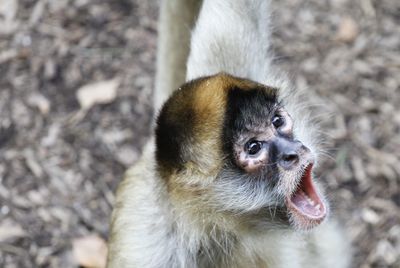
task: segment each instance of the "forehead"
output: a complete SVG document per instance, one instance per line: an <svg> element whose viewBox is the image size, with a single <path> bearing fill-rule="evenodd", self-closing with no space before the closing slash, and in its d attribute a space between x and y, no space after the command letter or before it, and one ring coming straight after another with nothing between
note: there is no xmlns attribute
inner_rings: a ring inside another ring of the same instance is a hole
<svg viewBox="0 0 400 268"><path fill-rule="evenodd" d="M197 115L203 115L207 118L210 113L215 115L226 122L227 120L238 123L242 122L248 124L256 123L257 120L265 121L277 105L277 89L268 87L246 79L242 79L223 74L221 74L210 78L205 79L198 84L194 99L194 106L197 111Z"/></svg>
<svg viewBox="0 0 400 268"><path fill-rule="evenodd" d="M246 132L249 129L255 130L259 127L264 128L269 123L271 115L275 112L278 107L277 89L260 84L246 79L242 79L223 74L222 74L200 81L196 87L194 98L194 108L196 116L196 125L207 123L208 127L205 131L210 132L210 124L214 130L223 130L228 129L238 134L242 132Z"/></svg>
<svg viewBox="0 0 400 268"><path fill-rule="evenodd" d="M228 93L227 98L227 106L224 126L234 133L240 134L239 133L248 131L250 129L255 130L259 127L264 127L270 123L271 116L276 110L278 108L277 93L276 89L262 86L263 87L257 87L245 90L237 87L232 88Z"/></svg>
<svg viewBox="0 0 400 268"><path fill-rule="evenodd" d="M274 88L265 86L248 80L241 80L240 83L231 83L227 89L226 94L226 101L224 121L222 125L223 129L222 133L223 149L226 152L231 152L233 144L239 141L244 134L246 136L250 133L257 135L257 130L262 131L264 135L267 135L265 127L269 124L272 116L279 107L278 98L278 90Z"/></svg>
<svg viewBox="0 0 400 268"><path fill-rule="evenodd" d="M244 134L252 133L256 135L260 132L266 134L266 127L270 122L272 116L278 107L277 89L260 84L250 80L238 78L224 74L220 74L213 76L204 78L196 81L189 87L192 95L190 108L193 113L186 125L190 127L192 141L201 148L212 151L221 146L223 150Z"/></svg>

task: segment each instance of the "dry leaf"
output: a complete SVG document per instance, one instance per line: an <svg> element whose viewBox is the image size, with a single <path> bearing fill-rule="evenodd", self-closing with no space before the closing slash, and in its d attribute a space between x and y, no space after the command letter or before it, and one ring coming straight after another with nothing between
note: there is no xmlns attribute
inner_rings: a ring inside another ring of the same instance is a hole
<svg viewBox="0 0 400 268"><path fill-rule="evenodd" d="M6 63L7 62L17 57L18 55L18 53L16 49L8 49L10 50L1 51L0 54L0 64Z"/></svg>
<svg viewBox="0 0 400 268"><path fill-rule="evenodd" d="M364 221L373 225L379 223L380 219L379 215L374 211L372 209L364 208L361 212L361 216Z"/></svg>
<svg viewBox="0 0 400 268"><path fill-rule="evenodd" d="M107 251L107 246L105 241L100 237L96 235L90 235L83 237L74 239L72 243L73 253L75 259L78 264L83 267L102 268L106 267Z"/></svg>
<svg viewBox="0 0 400 268"><path fill-rule="evenodd" d="M117 92L118 87L121 81L117 78L116 79L108 80L94 83L86 85L82 87L77 91L76 95L82 109L86 110L91 108L93 105L97 104L110 103L116 98Z"/></svg>
<svg viewBox="0 0 400 268"><path fill-rule="evenodd" d="M34 7L30 15L29 21L30 25L34 25L37 24L43 15L45 7L45 5L47 1L41 0L39 2L38 0Z"/></svg>
<svg viewBox="0 0 400 268"><path fill-rule="evenodd" d="M15 17L18 9L18 1L16 0L2 0L0 6L0 14L2 18L4 18L5 21L10 21L14 20Z"/></svg>
<svg viewBox="0 0 400 268"><path fill-rule="evenodd" d="M32 106L38 108L41 113L41 114L46 115L49 113L50 109L50 103L48 99L42 95L40 94L32 94L28 99L28 103Z"/></svg>
<svg viewBox="0 0 400 268"><path fill-rule="evenodd" d="M1 0L0 3L0 34L5 34L7 35L12 33L15 31L19 24L17 20L15 20L18 9L18 1L16 0Z"/></svg>
<svg viewBox="0 0 400 268"><path fill-rule="evenodd" d="M0 242L3 242L10 239L15 238L22 237L26 235L26 233L24 229L22 229L22 227L16 223L10 220L4 220L0 225Z"/></svg>
<svg viewBox="0 0 400 268"><path fill-rule="evenodd" d="M352 18L348 17L347 17L343 19L342 20L337 31L335 39L339 41L346 42L352 42L355 40L359 33L359 28L357 24Z"/></svg>

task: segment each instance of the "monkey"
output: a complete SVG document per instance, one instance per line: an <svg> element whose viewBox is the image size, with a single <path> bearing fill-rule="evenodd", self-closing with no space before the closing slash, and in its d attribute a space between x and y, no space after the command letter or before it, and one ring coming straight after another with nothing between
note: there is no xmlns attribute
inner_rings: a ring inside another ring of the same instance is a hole
<svg viewBox="0 0 400 268"><path fill-rule="evenodd" d="M177 20L193 27L191 34L172 34L183 43L190 43L188 54L182 57L188 50L184 49L174 52L169 39L161 36L159 46L157 79L166 79L166 84L156 80L156 93L162 92L155 100L155 107L164 102L156 119L154 134L144 148L141 159L129 169L118 188L112 217L109 242L108 267L294 267L350 267L351 248L337 223L330 218L330 210L324 189L312 170L318 165L319 153L318 135L301 96L290 84L284 74L273 66L268 41L270 37L269 27L270 8L268 0L209 0L199 1L169 0L162 3L159 29L168 29ZM180 7L190 13L183 21ZM168 70L175 65L187 76L177 75L178 69ZM182 81L175 91L171 87ZM188 29L180 25L178 31Z"/></svg>

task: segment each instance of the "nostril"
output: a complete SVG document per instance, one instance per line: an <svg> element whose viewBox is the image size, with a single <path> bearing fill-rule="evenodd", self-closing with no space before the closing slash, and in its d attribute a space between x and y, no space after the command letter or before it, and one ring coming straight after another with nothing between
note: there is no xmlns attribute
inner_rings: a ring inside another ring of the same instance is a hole
<svg viewBox="0 0 400 268"><path fill-rule="evenodd" d="M297 162L298 162L299 158L298 154L294 153L287 153L289 154L284 154L282 155L280 160L279 163L283 168L288 169L292 168Z"/></svg>
<svg viewBox="0 0 400 268"><path fill-rule="evenodd" d="M297 161L299 157L298 156L296 153L292 153L290 154L286 154L282 155L282 160L288 162L293 162Z"/></svg>
<svg viewBox="0 0 400 268"><path fill-rule="evenodd" d="M292 140L288 138L278 137L273 141L273 145L271 148L276 150L270 152L272 155L271 159L277 159L277 164L283 168L288 170L294 168L299 162L305 152L302 151L301 147L303 144L296 140Z"/></svg>

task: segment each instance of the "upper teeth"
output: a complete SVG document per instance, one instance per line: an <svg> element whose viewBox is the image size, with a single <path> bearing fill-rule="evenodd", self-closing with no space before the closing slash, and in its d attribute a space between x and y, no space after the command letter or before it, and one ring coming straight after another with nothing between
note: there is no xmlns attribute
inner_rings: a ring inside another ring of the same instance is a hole
<svg viewBox="0 0 400 268"><path fill-rule="evenodd" d="M310 196L307 196L303 191L305 198L306 196L307 201L313 205L314 205L314 201L313 200L308 197Z"/></svg>

